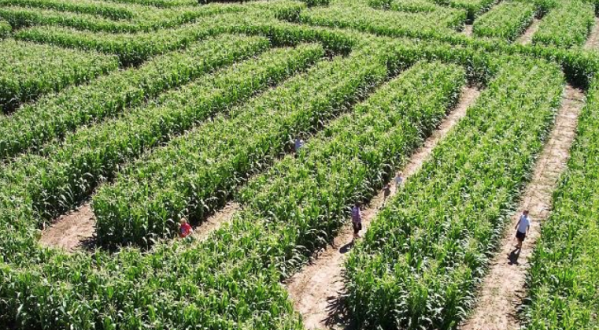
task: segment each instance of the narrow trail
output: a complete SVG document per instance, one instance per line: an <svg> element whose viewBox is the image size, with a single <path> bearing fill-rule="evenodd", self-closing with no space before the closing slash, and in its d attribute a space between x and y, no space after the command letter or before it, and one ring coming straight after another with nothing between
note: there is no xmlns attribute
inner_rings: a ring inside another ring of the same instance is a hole
<svg viewBox="0 0 599 330"><path fill-rule="evenodd" d="M473 25L471 24L466 24L464 27L464 29L462 31L463 34L468 37L472 37L473 35Z"/></svg>
<svg viewBox="0 0 599 330"><path fill-rule="evenodd" d="M230 222L233 218L234 214L240 209L240 204L234 202L230 202L217 212L208 218L195 228L194 229L193 237L201 241L205 239L213 232L218 229L224 224Z"/></svg>
<svg viewBox="0 0 599 330"><path fill-rule="evenodd" d="M42 231L40 242L41 246L60 248L70 252L83 245L92 238L95 232L95 218L89 201L75 210L54 220L52 225Z"/></svg>
<svg viewBox="0 0 599 330"><path fill-rule="evenodd" d="M340 294L343 290L342 272L346 254L350 250L353 237L352 227L348 225L341 229L339 234L334 238L334 245L327 248L309 265L300 272L291 277L286 285L287 289L297 311L301 313L306 329L316 329L345 327L339 325L340 320L338 315L330 315L336 311L335 305L339 304ZM476 88L467 87L463 89L458 105L445 119L434 133L427 139L422 147L413 154L408 165L402 170L404 177L408 178L418 171L424 162L430 155L433 149L441 140L466 114L468 107L479 97L480 93ZM363 233L367 231L371 222L376 216L383 201L382 191L373 199L368 207L363 212ZM391 198L395 193L395 186L391 193Z"/></svg>
<svg viewBox="0 0 599 330"><path fill-rule="evenodd" d="M528 270L528 260L540 235L540 226L549 216L552 203L552 194L556 187L560 176L566 168L569 155L569 151L575 137L578 117L584 102L584 93L568 85L553 128L542 152L536 163L532 180L527 186L517 210L510 222L505 229L499 252L491 262L489 272L483 282L479 292L478 302L470 318L461 326L461 330L512 330L519 329L519 322L517 318L517 308L522 302L524 295L525 276ZM530 210L531 228L520 252L515 249L515 226L521 212L526 209Z"/></svg>
<svg viewBox="0 0 599 330"><path fill-rule="evenodd" d="M539 25L541 21L540 19L534 18L532 23L531 24L521 36L517 39L516 43L522 44L523 45L527 45L531 43L534 35L537 31L539 27Z"/></svg>
<svg viewBox="0 0 599 330"><path fill-rule="evenodd" d="M595 23L590 33L584 46L584 49L590 50L595 49L595 50L599 48L599 19L597 16L595 19Z"/></svg>
<svg viewBox="0 0 599 330"><path fill-rule="evenodd" d="M40 245L48 247L61 248L67 252L71 252L86 245L93 246L93 239L95 232L95 226L96 220L90 203L88 202L75 210L54 220L53 224L49 227L43 230L40 240ZM231 221L235 213L240 209L240 204L233 202L229 202L225 207L209 217L194 228L193 237L201 241L205 239L214 231L220 228L223 224Z"/></svg>

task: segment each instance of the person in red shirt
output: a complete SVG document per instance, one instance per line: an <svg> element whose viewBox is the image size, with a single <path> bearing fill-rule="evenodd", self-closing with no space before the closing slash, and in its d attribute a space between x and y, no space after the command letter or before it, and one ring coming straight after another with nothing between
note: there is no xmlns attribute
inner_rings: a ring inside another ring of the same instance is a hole
<svg viewBox="0 0 599 330"><path fill-rule="evenodd" d="M186 220L185 218L184 218L180 220L180 227L179 234L181 238L184 238L190 235L193 231L192 227L189 224Z"/></svg>

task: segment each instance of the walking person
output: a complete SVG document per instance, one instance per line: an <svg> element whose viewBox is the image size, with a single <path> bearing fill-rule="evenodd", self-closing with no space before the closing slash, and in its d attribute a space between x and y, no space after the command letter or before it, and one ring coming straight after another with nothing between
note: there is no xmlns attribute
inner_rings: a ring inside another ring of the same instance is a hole
<svg viewBox="0 0 599 330"><path fill-rule="evenodd" d="M179 236L182 238L184 238L190 235L193 231L192 227L189 224L185 218L182 218L180 221Z"/></svg>
<svg viewBox="0 0 599 330"><path fill-rule="evenodd" d="M296 158L299 151L304 145L304 140L300 138L296 138L294 142L294 148Z"/></svg>
<svg viewBox="0 0 599 330"><path fill-rule="evenodd" d="M351 213L354 237L354 241L356 238L360 238L359 232L361 231L362 227L362 221L361 217L360 204L356 202L352 208Z"/></svg>
<svg viewBox="0 0 599 330"><path fill-rule="evenodd" d="M399 172L396 176L394 180L395 181L396 189L398 189L403 185L404 181L403 173L401 172Z"/></svg>
<svg viewBox="0 0 599 330"><path fill-rule="evenodd" d="M529 210L524 210L522 214L519 219L518 223L516 224L515 229L517 230L516 235L516 237L518 241L518 243L516 247L517 249L521 249L523 243L530 228Z"/></svg>
<svg viewBox="0 0 599 330"><path fill-rule="evenodd" d="M383 188L383 202L381 206L382 209L385 205L387 200L391 193L391 186L388 182Z"/></svg>

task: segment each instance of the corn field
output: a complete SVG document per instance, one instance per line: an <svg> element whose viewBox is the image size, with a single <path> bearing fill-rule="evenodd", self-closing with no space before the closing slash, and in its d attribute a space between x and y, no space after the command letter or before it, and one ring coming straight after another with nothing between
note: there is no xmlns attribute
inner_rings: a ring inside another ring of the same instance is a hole
<svg viewBox="0 0 599 330"><path fill-rule="evenodd" d="M422 166L382 208L375 210L367 233L351 247L342 264L344 321L363 329L456 329L471 314L509 218L514 213L552 128L567 83L587 92L568 168L554 194L552 212L532 253L518 322L525 329L596 329L599 325L596 159L599 56L595 49L580 49L594 33L596 2L577 0L512 1L497 3L487 0L315 0L232 1L176 0L0 0L0 203L0 329L305 329L304 321L285 285L347 229L353 204L367 205L426 142L462 101L467 85L481 89L481 95L423 162ZM80 245L69 251L41 243L42 238L85 204L91 207L93 226L92 247L85 245L77 222L59 235L77 232ZM208 220L232 202L239 206L227 221L215 225ZM186 220L205 237L177 238L181 219ZM541 21L528 46L516 42L535 17ZM293 148L296 139L306 141L298 151ZM461 32L472 28L472 37Z"/></svg>

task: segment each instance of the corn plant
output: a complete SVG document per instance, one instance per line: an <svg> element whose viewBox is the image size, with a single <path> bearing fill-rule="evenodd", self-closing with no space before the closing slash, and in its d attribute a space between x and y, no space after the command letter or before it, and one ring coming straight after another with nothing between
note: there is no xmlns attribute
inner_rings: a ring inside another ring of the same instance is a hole
<svg viewBox="0 0 599 330"><path fill-rule="evenodd" d="M524 2L503 2L495 7L491 10L474 21L473 28L474 35L478 37L498 38L508 41L514 41L519 35L523 33L532 22L534 17L536 9L534 3Z"/></svg>
<svg viewBox="0 0 599 330"><path fill-rule="evenodd" d="M109 2L128 4L137 4L141 5L152 6L160 8L168 8L186 6L197 5L197 0L106 0Z"/></svg>
<svg viewBox="0 0 599 330"><path fill-rule="evenodd" d="M528 296L522 316L527 329L595 329L599 327L599 321L597 314L599 307L599 236L598 216L599 212L599 201L597 176L599 136L599 86L595 80L587 95L587 104L583 109L578 124L578 135L572 149L567 171L563 176L557 190L554 194L551 217L544 223L541 232L541 237L536 246L530 262L531 266L527 278Z"/></svg>
<svg viewBox="0 0 599 330"><path fill-rule="evenodd" d="M5 21L0 19L0 39L1 39L9 35L12 29L12 28L9 23Z"/></svg>
<svg viewBox="0 0 599 330"><path fill-rule="evenodd" d="M80 8L48 6L52 9L38 8L45 3L41 2L33 9L29 3L14 3L16 5L0 7L0 16L10 22L13 27L20 28L35 25L61 26L72 27L76 29L104 32L121 33L148 32L166 28L176 28L183 24L192 22L197 19L226 13L243 12L244 8L240 6L229 5L215 6L204 6L197 8L191 8L185 7L169 9L151 10L139 10L133 11L134 15L131 19L119 20L100 16L90 13L70 12L69 9L77 10Z"/></svg>
<svg viewBox="0 0 599 330"><path fill-rule="evenodd" d="M10 157L29 149L36 148L53 139L59 139L69 132L92 122L115 116L129 108L141 105L146 101L154 98L166 90L178 87L219 68L262 52L269 47L269 42L265 38L224 35L204 42L193 44L186 50L168 53L153 59L138 67L120 71L97 79L85 85L69 88L60 93L43 98L36 103L23 106L10 117L0 118L0 158ZM32 48L51 51L55 47L39 47Z"/></svg>
<svg viewBox="0 0 599 330"><path fill-rule="evenodd" d="M435 149L431 158L374 220L364 239L352 252L346 263L346 284L349 308L356 322L370 328L393 329L399 328L414 329L428 328L451 329L456 327L474 301L474 289L482 279L488 259L503 231L503 224L518 201L518 195L530 175L536 156L540 151L560 101L564 80L558 66L540 61L511 59L506 62L461 122Z"/></svg>
<svg viewBox="0 0 599 330"><path fill-rule="evenodd" d="M95 78L103 74L116 70L119 66L116 57L89 52L63 49L58 47L41 45L11 40L0 41L0 106L6 112L14 110L21 103L35 99L44 94L58 91L70 85L75 85Z"/></svg>
<svg viewBox="0 0 599 330"><path fill-rule="evenodd" d="M356 29L361 31L385 35L407 36L414 37L432 36L439 33L451 33L452 29L460 27L466 19L464 11L446 8L442 8L430 13L411 13L376 10L368 6L335 4L327 8L313 8L302 11L298 18L298 22L313 25Z"/></svg>
<svg viewBox="0 0 599 330"><path fill-rule="evenodd" d="M495 1L493 0L450 0L448 5L454 8L467 10L467 16L469 21L472 21L480 15L488 10L494 5ZM438 0L434 2L439 2Z"/></svg>
<svg viewBox="0 0 599 330"><path fill-rule="evenodd" d="M133 65L140 64L152 56L184 47L198 40L219 34L225 31L227 26L240 17L238 12L207 17L199 22L185 25L172 29L167 29L151 32L124 34L118 34L83 31L60 27L46 26L19 30L15 35L16 39L55 44L63 46L95 50L111 54L117 54L124 65Z"/></svg>
<svg viewBox="0 0 599 330"><path fill-rule="evenodd" d="M39 1L31 0L0 0L0 5L5 6L15 6L36 8L51 9L70 12L95 15L114 20L122 20L135 18L134 10L139 8L139 10L144 7L138 6L138 7L115 4L104 3L87 0L80 1L68 0L43 0Z"/></svg>
<svg viewBox="0 0 599 330"><path fill-rule="evenodd" d="M532 40L533 44L552 45L566 48L583 45L594 25L595 17L595 6L590 3L586 3L579 1L561 1L558 6L550 11L542 20L537 31L534 35Z"/></svg>

